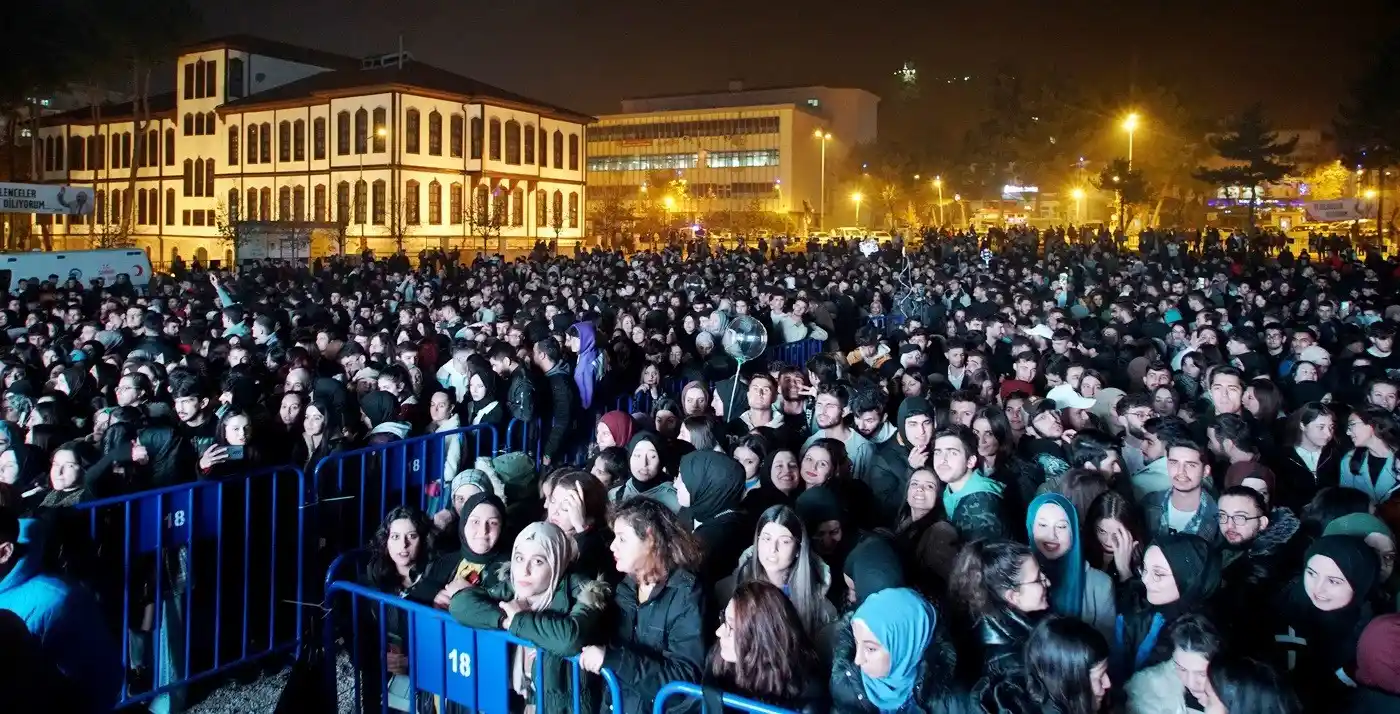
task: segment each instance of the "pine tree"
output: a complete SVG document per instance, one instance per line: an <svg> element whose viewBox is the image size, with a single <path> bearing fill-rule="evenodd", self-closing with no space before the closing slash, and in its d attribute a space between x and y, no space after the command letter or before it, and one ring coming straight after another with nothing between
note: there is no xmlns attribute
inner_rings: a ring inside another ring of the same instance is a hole
<svg viewBox="0 0 1400 714"><path fill-rule="evenodd" d="M1276 132L1270 129L1265 119L1262 104L1253 104L1226 125L1227 133L1209 139L1210 145L1221 158L1235 163L1227 167L1215 169L1201 167L1193 174L1198 180L1218 186L1247 186L1250 191L1248 217L1250 226L1254 225L1254 211L1259 184L1279 181L1294 170L1295 166L1284 161L1294 150L1298 138L1280 141Z"/></svg>

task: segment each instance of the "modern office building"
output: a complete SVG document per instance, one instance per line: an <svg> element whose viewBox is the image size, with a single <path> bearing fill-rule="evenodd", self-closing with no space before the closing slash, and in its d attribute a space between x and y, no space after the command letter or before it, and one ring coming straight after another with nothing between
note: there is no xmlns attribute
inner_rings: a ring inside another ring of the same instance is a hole
<svg viewBox="0 0 1400 714"><path fill-rule="evenodd" d="M84 248L124 229L160 263L174 256L230 259L230 227L255 223L262 230L305 225L334 226L340 240L335 249L391 252L401 245L412 254L424 247L528 246L537 238L575 239L582 236L587 158L582 133L592 117L532 99L416 61L405 53L361 59L245 36L215 39L184 48L177 58L176 91L149 99L149 123L141 130L131 102L49 116L40 132L44 182L95 186L95 215L40 224L56 248Z"/></svg>
<svg viewBox="0 0 1400 714"><path fill-rule="evenodd" d="M781 218L791 229L800 229L804 220L814 227L823 223L823 167L826 171L826 226L854 208L836 202L831 171L854 146L875 140L878 97L862 89L817 87L747 89L732 82L729 91L623 100L623 113L603 116L588 129L589 194L599 201L613 197L639 201L661 202L678 220L704 222L709 215L760 212Z"/></svg>

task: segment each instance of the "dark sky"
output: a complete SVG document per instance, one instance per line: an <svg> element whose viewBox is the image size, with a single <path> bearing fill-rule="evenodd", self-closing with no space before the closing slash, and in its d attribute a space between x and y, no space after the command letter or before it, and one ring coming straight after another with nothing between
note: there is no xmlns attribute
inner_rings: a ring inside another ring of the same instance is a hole
<svg viewBox="0 0 1400 714"><path fill-rule="evenodd" d="M941 2L937 0L866 0L862 2L815 0L498 0L494 2L439 0L192 0L203 14L208 34L249 33L357 56L394 50L399 34L417 59L525 94L593 113L617 112L621 97L723 88L729 79L743 79L748 85L799 84L858 86L889 95L893 74L905 60L913 60L923 80L939 75L977 75L1005 62L1063 73L1085 82L1125 88L1169 81L1212 110L1225 114L1260 99L1281 124L1320 126L1329 120L1361 61L1360 49L1384 23L1379 13L1394 0L1008 0L989 2Z"/></svg>

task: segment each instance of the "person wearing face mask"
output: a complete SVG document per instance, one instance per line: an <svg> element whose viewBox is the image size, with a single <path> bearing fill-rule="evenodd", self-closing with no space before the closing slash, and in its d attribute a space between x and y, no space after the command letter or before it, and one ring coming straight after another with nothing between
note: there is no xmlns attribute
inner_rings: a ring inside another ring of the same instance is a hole
<svg viewBox="0 0 1400 714"><path fill-rule="evenodd" d="M902 587L885 589L868 597L853 614L850 627L841 629L835 648L830 693L834 711L854 713L963 711L970 708L970 699L953 678L958 655L944 632L938 612L914 590Z"/></svg>
<svg viewBox="0 0 1400 714"><path fill-rule="evenodd" d="M1157 537L1144 553L1140 587L1136 583L1123 599L1131 607L1121 608L1115 626L1113 644L1114 660L1112 671L1120 681L1125 681L1135 673L1170 658L1164 631L1183 615L1201 611L1218 588L1219 580L1218 558L1208 543L1198 536L1187 534L1165 534Z"/></svg>
<svg viewBox="0 0 1400 714"><path fill-rule="evenodd" d="M1010 671L982 678L974 691L974 696L986 714L1096 714L1101 711L1112 684L1108 674L1109 647L1102 634L1083 622L1072 617L1050 616L1041 621L1030 634L1020 661Z"/></svg>
<svg viewBox="0 0 1400 714"><path fill-rule="evenodd" d="M747 545L746 530L747 516L738 510L744 491L744 469L731 456L713 451L698 451L681 458L675 489L678 503L694 525L692 531L701 545L703 560L698 575L703 583L711 586L730 573Z"/></svg>
<svg viewBox="0 0 1400 714"><path fill-rule="evenodd" d="M538 649L513 648L510 672L512 690L527 702L536 702L534 691L543 686L544 711L567 711L572 701L571 666L565 658L577 655L584 645L598 641L611 592L605 581L573 571L574 543L559 527L547 522L536 522L525 527L516 538L509 563L501 563L497 576L486 586L462 590L451 599L449 613L461 624L480 630L502 630L536 645ZM582 702L596 702L598 695L590 678L580 679ZM535 658L543 657L543 681L535 681Z"/></svg>
<svg viewBox="0 0 1400 714"><path fill-rule="evenodd" d="M1255 616L1259 603L1268 601L1287 581L1301 563L1303 538L1299 537L1301 524L1291 511L1281 508L1269 511L1258 492L1245 486L1233 486L1225 490L1219 498L1217 520L1223 541L1221 552L1221 586L1212 602L1212 610L1220 614L1219 621L1234 641L1256 643L1266 640L1267 628L1260 630L1262 619Z"/></svg>
<svg viewBox="0 0 1400 714"><path fill-rule="evenodd" d="M624 483L613 487L609 494L609 502L620 503L639 496L653 499L664 505L674 513L680 512L680 506L674 485L668 473L669 459L672 451L659 436L652 432L642 432L635 435L628 445L630 478Z"/></svg>
<svg viewBox="0 0 1400 714"><path fill-rule="evenodd" d="M1030 504L1026 519L1027 534L1035 550L1039 564L1050 580L1050 602L1053 613L1081 619L1107 636L1111 635L1116 617L1115 593L1112 579L1103 571L1089 567L1083 556L1076 510L1069 500L1062 495L1053 493L1040 495Z"/></svg>
<svg viewBox="0 0 1400 714"><path fill-rule="evenodd" d="M1127 714L1204 714L1210 701L1208 671L1211 662L1221 650L1224 644L1218 632L1208 619L1199 615L1187 615L1178 619L1165 633L1172 650L1171 659L1138 672L1126 684L1124 689Z"/></svg>
<svg viewBox="0 0 1400 714"><path fill-rule="evenodd" d="M468 498L459 511L461 545L458 552L440 555L433 562L423 579L434 593L431 604L441 609L446 609L455 595L466 589L493 584L499 573L498 565L508 558L502 533L505 528L506 508L501 499L491 493L484 491Z"/></svg>

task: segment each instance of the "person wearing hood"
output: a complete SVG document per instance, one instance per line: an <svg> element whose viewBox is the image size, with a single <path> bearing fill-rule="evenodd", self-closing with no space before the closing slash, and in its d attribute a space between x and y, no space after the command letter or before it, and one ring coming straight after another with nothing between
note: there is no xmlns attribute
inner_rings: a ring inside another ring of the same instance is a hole
<svg viewBox="0 0 1400 714"><path fill-rule="evenodd" d="M604 414L599 418L595 433L594 445L598 451L615 446L625 446L629 444L635 432L635 423L631 415L622 411L614 410Z"/></svg>
<svg viewBox="0 0 1400 714"><path fill-rule="evenodd" d="M595 330L593 324L585 321L576 323L569 327L565 334L566 345L577 357L573 375L573 379L578 391L582 407L587 410L592 408L595 390L603 378L606 366L603 354L596 344Z"/></svg>
<svg viewBox="0 0 1400 714"><path fill-rule="evenodd" d="M464 424L469 426L490 425L502 428L510 418L505 407L499 401L496 375L491 369L470 369L467 381L467 396L463 416Z"/></svg>
<svg viewBox="0 0 1400 714"><path fill-rule="evenodd" d="M1393 714L1400 711L1400 614L1390 614L1377 617L1370 622L1363 631L1357 645L1355 682L1359 685L1350 693L1347 714Z"/></svg>
<svg viewBox="0 0 1400 714"><path fill-rule="evenodd" d="M423 577L424 588L436 593L432 604L445 610L457 594L465 589L492 585L500 572L498 566L510 559L502 533L507 528L505 503L494 494L484 491L470 497L459 510L458 520L461 546L457 552L440 554L428 567Z"/></svg>
<svg viewBox="0 0 1400 714"><path fill-rule="evenodd" d="M629 468L630 477L625 483L615 486L609 493L609 502L620 503L635 497L642 496L658 501L677 514L681 508L671 476L673 471L671 462L672 450L655 432L644 431L635 435L628 444Z"/></svg>
<svg viewBox="0 0 1400 714"><path fill-rule="evenodd" d="M1299 537L1301 523L1287 508L1268 509L1263 497L1252 488L1237 485L1227 488L1219 498L1217 519L1223 541L1221 553L1221 586L1212 603L1212 610L1220 614L1220 623L1236 642L1262 643L1268 633L1258 627L1261 619L1254 616L1259 603L1269 601L1301 564L1303 538Z"/></svg>
<svg viewBox="0 0 1400 714"><path fill-rule="evenodd" d="M86 589L41 571L43 547L39 521L20 519L7 509L0 509L0 610L8 610L18 616L38 642L42 654L55 665L71 687L51 693L53 710L86 713L110 712L119 700L123 678L120 648L104 622L96 601Z"/></svg>
<svg viewBox="0 0 1400 714"><path fill-rule="evenodd" d="M913 589L899 587L885 589L868 597L854 612L849 627L840 630L831 674L830 694L835 711L856 713L965 711L972 709L968 694L953 679L958 656L936 610Z"/></svg>
<svg viewBox="0 0 1400 714"><path fill-rule="evenodd" d="M1121 601L1112 642L1113 656L1111 675L1117 681L1125 682L1138 671L1166 660L1171 656L1164 631L1182 616L1202 610L1218 588L1220 577L1218 559L1210 544L1199 536L1181 533L1159 535L1144 553L1140 588L1136 583Z"/></svg>
<svg viewBox="0 0 1400 714"><path fill-rule="evenodd" d="M28 500L42 498L41 494L45 491L45 461L43 453L37 448L25 443L11 443L9 448L0 453L0 482L13 486L23 499Z"/></svg>
<svg viewBox="0 0 1400 714"><path fill-rule="evenodd" d="M681 459L674 486L678 503L694 524L693 532L701 546L703 561L698 573L701 582L711 586L732 572L747 544L745 514L738 510L744 493L744 468L730 456L713 450L689 453Z"/></svg>
<svg viewBox="0 0 1400 714"><path fill-rule="evenodd" d="M1378 583L1374 593L1375 603L1378 609L1389 610L1395 606L1395 592L1392 582L1396 553L1396 539L1393 531L1383 520L1369 513L1354 513L1337 518L1328 524L1324 530L1324 535L1345 535L1360 538L1375 551L1381 565Z"/></svg>
<svg viewBox="0 0 1400 714"><path fill-rule="evenodd" d="M876 446L864 479L874 494L885 522L892 522L903 501L905 488L912 470L930 464L933 436L938 426L938 416L932 404L924 397L908 397L901 402L897 410L896 436Z"/></svg>
<svg viewBox="0 0 1400 714"><path fill-rule="evenodd" d="M1004 537L1008 532L1004 523L1003 484L981 474L978 468L977 443L971 430L961 425L953 425L939 431L935 436L925 458L931 460L933 469L943 486L942 503L950 521L957 530L963 542Z"/></svg>
<svg viewBox="0 0 1400 714"><path fill-rule="evenodd" d="M1026 518L1027 536L1035 551L1042 570L1050 580L1050 605L1053 613L1078 618L1091 625L1107 637L1112 635L1116 614L1115 591L1112 579L1103 571L1090 567L1083 556L1079 529L1080 519L1070 501L1059 493L1041 494L1031 502Z"/></svg>
<svg viewBox="0 0 1400 714"><path fill-rule="evenodd" d="M767 454L759 468L758 475L758 486L747 491L742 502L743 509L750 513L762 513L772 506L781 505L794 506L798 498L804 490L805 485L800 476L800 469L798 453L788 448L779 448Z"/></svg>
<svg viewBox="0 0 1400 714"><path fill-rule="evenodd" d="M177 435L173 428L166 426L148 426L137 431L134 439L125 438L127 433L110 427L104 436L103 457L93 464L84 475L84 482L89 490L100 497L119 492L163 487L192 481L197 472L194 455L187 441Z"/></svg>
<svg viewBox="0 0 1400 714"><path fill-rule="evenodd" d="M1345 701L1345 694L1353 684L1348 673L1354 672L1359 638L1372 616L1371 591L1378 581L1381 565L1373 549L1358 537L1341 535L1319 537L1306 552L1304 573L1292 581L1274 598L1272 611L1279 617L1273 631L1275 662L1295 684L1306 711L1327 711L1336 702Z"/></svg>
<svg viewBox="0 0 1400 714"><path fill-rule="evenodd" d="M538 522L526 526L515 539L510 562L501 563L497 574L487 586L461 590L450 600L449 613L461 624L480 630L501 630L534 644L536 648L512 648L510 681L512 690L529 702L535 702L534 689L543 686L544 711L568 711L573 694L569 657L577 656L584 645L598 642L611 594L608 584L594 575L577 573L573 568L576 556L573 539L552 523ZM580 679L582 702L596 702L599 693L589 679ZM535 681L536 669L530 664L538 656L544 656L542 681Z"/></svg>
<svg viewBox="0 0 1400 714"><path fill-rule="evenodd" d="M401 440L409 437L410 425L406 422L397 420L398 404L394 396L387 392L376 390L361 397L360 404L363 420L369 431L369 441L371 445Z"/></svg>

